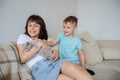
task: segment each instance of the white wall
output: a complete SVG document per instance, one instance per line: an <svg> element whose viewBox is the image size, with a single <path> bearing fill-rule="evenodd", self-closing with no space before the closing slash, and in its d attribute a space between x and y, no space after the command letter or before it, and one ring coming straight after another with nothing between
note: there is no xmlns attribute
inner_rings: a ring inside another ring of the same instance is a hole
<svg viewBox="0 0 120 80"><path fill-rule="evenodd" d="M62 28L62 23L63 19L69 15L76 15L77 17L77 6L78 0L0 0L0 44L2 44L6 43L10 41L16 41L18 37L18 35L24 32L24 31L26 20L31 14L37 14L41 16L45 20L48 32L49 33L58 33Z"/></svg>
<svg viewBox="0 0 120 80"><path fill-rule="evenodd" d="M95 39L110 40L108 39L113 40L120 40L120 0L79 0L78 5L78 10L79 24L79 28L78 33L80 33L84 31L85 30L87 30Z"/></svg>
<svg viewBox="0 0 120 80"><path fill-rule="evenodd" d="M96 39L103 39L108 40L106 39L116 40L120 40L120 0L0 0L0 44L2 44L6 43L10 41L16 41L19 34L23 33L24 31L25 23L27 18L32 14L37 14L44 18L45 21L47 26L48 33L58 33L62 28L62 22L65 17L69 15L75 15L79 17L78 33L84 32L82 31L86 30Z"/></svg>

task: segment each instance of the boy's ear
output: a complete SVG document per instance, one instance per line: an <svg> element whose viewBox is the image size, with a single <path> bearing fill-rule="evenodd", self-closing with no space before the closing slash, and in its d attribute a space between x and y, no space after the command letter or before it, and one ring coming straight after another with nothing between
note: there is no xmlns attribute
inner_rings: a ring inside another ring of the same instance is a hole
<svg viewBox="0 0 120 80"><path fill-rule="evenodd" d="M75 31L77 31L78 27L76 26L74 30Z"/></svg>

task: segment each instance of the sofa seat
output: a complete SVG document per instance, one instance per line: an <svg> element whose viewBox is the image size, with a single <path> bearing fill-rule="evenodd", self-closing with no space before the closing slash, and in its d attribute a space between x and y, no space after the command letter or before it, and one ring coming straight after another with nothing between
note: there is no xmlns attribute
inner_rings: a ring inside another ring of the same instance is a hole
<svg viewBox="0 0 120 80"><path fill-rule="evenodd" d="M118 70L111 69L107 68L109 69L105 68L101 67L102 68L98 67L100 68L97 67L93 69L95 72L96 73L94 77L95 79L96 80L120 80L120 72L116 71Z"/></svg>
<svg viewBox="0 0 120 80"><path fill-rule="evenodd" d="M95 80L120 80L120 60L103 60L103 62L99 64L97 64L93 67L91 68L94 72L95 70L95 74L96 73L94 77L95 77Z"/></svg>
<svg viewBox="0 0 120 80"><path fill-rule="evenodd" d="M101 68L108 69L112 69L116 70L120 72L120 60L104 60L102 63L95 65L95 68L100 68L103 69Z"/></svg>

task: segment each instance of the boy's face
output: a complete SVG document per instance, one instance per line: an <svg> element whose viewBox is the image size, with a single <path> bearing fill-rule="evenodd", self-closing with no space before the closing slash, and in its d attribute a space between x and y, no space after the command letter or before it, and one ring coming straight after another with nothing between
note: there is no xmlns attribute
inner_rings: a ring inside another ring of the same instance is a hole
<svg viewBox="0 0 120 80"><path fill-rule="evenodd" d="M76 29L76 27L75 23L68 22L64 23L66 22L63 23L63 28L64 34L68 37L72 37L73 36Z"/></svg>

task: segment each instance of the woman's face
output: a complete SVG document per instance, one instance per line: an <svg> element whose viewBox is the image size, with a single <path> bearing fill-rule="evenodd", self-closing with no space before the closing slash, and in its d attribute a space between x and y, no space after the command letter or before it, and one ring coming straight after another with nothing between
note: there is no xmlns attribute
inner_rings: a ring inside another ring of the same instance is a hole
<svg viewBox="0 0 120 80"><path fill-rule="evenodd" d="M39 35L40 31L40 25L35 22L28 22L28 28L27 26L28 33L32 39L37 39Z"/></svg>

